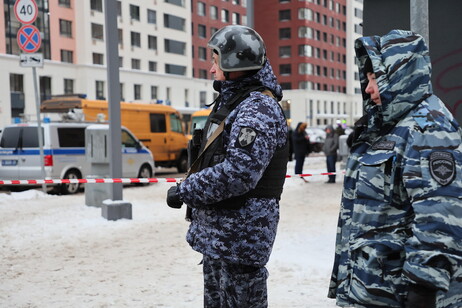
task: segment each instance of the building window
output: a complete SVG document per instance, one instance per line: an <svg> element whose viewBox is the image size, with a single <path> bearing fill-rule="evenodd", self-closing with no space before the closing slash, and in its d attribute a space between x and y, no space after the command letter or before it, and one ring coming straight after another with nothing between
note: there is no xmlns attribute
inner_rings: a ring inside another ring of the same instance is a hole
<svg viewBox="0 0 462 308"><path fill-rule="evenodd" d="M165 73L169 74L180 75L186 75L186 67L184 66L169 64L165 64Z"/></svg>
<svg viewBox="0 0 462 308"><path fill-rule="evenodd" d="M309 45L299 45L299 56L310 57L312 57L312 47Z"/></svg>
<svg viewBox="0 0 462 308"><path fill-rule="evenodd" d="M313 20L313 14L311 10L307 8L300 8L298 11L298 18L301 20L309 20L309 21Z"/></svg>
<svg viewBox="0 0 462 308"><path fill-rule="evenodd" d="M290 90L292 87L290 82L284 82L280 84L282 89L285 90Z"/></svg>
<svg viewBox="0 0 462 308"><path fill-rule="evenodd" d="M290 39L291 37L291 28L280 28L279 31L279 39Z"/></svg>
<svg viewBox="0 0 462 308"><path fill-rule="evenodd" d="M185 19L175 16L167 14L164 14L164 27L177 30L184 31L185 31Z"/></svg>
<svg viewBox="0 0 462 308"><path fill-rule="evenodd" d="M66 7L66 8L70 8L71 6L70 0L59 0L58 2L59 6Z"/></svg>
<svg viewBox="0 0 462 308"><path fill-rule="evenodd" d="M158 96L158 87L156 86L151 86L151 100L157 100Z"/></svg>
<svg viewBox="0 0 462 308"><path fill-rule="evenodd" d="M215 6L210 6L210 18L214 20L217 20L218 18L218 8Z"/></svg>
<svg viewBox="0 0 462 308"><path fill-rule="evenodd" d="M206 26L201 24L199 24L198 27L198 36L201 38L207 38L206 30Z"/></svg>
<svg viewBox="0 0 462 308"><path fill-rule="evenodd" d="M69 63L73 63L73 51L67 50L62 50L64 49L60 50L61 58L61 62Z"/></svg>
<svg viewBox="0 0 462 308"><path fill-rule="evenodd" d="M148 49L155 50L157 50L157 38L156 36L148 35Z"/></svg>
<svg viewBox="0 0 462 308"><path fill-rule="evenodd" d="M91 26L91 31L93 40L94 39L103 40L104 38L104 32L103 25L99 24L92 23Z"/></svg>
<svg viewBox="0 0 462 308"><path fill-rule="evenodd" d="M291 64L283 64L279 65L279 70L280 75L291 75Z"/></svg>
<svg viewBox="0 0 462 308"><path fill-rule="evenodd" d="M206 16L206 4L202 2L198 2L197 5L197 15L200 16Z"/></svg>
<svg viewBox="0 0 462 308"><path fill-rule="evenodd" d="M59 19L59 23L60 35L66 37L72 37L72 22L67 20L61 19Z"/></svg>
<svg viewBox="0 0 462 308"><path fill-rule="evenodd" d="M312 90L312 83L308 81L302 81L300 82L299 83L299 88L305 90Z"/></svg>
<svg viewBox="0 0 462 308"><path fill-rule="evenodd" d="M298 28L298 34L299 38L303 38L312 39L313 37L313 32L311 28L310 27L302 26Z"/></svg>
<svg viewBox="0 0 462 308"><path fill-rule="evenodd" d="M74 92L74 80L72 79L64 79L64 94L73 94Z"/></svg>
<svg viewBox="0 0 462 308"><path fill-rule="evenodd" d="M98 81L98 79L95 83L95 90L96 99L105 100L104 81Z"/></svg>
<svg viewBox="0 0 462 308"><path fill-rule="evenodd" d="M232 13L232 24L237 25L235 24L239 25L241 23L240 18L240 14L238 13Z"/></svg>
<svg viewBox="0 0 462 308"><path fill-rule="evenodd" d="M153 72L157 72L157 62L153 61L149 61L148 63L149 67L149 71Z"/></svg>
<svg viewBox="0 0 462 308"><path fill-rule="evenodd" d="M121 1L117 1L117 15L118 17L122 17L122 6Z"/></svg>
<svg viewBox="0 0 462 308"><path fill-rule="evenodd" d="M123 57L119 56L119 68L122 68L123 66Z"/></svg>
<svg viewBox="0 0 462 308"><path fill-rule="evenodd" d="M156 24L157 19L156 16L156 11L148 9L147 12L147 22L150 24Z"/></svg>
<svg viewBox="0 0 462 308"><path fill-rule="evenodd" d="M206 101L207 92L205 91L200 91L199 94L200 98L199 103L200 101L200 108L205 108L207 102Z"/></svg>
<svg viewBox="0 0 462 308"><path fill-rule="evenodd" d="M91 11L92 10L102 12L103 10L102 0L90 0Z"/></svg>
<svg viewBox="0 0 462 308"><path fill-rule="evenodd" d="M225 9L222 9L221 12L221 21L224 23L229 23L229 11Z"/></svg>
<svg viewBox="0 0 462 308"><path fill-rule="evenodd" d="M199 69L199 78L202 79L207 79L207 70L201 69Z"/></svg>
<svg viewBox="0 0 462 308"><path fill-rule="evenodd" d="M240 4L240 0L233 0L233 4L235 5L239 5Z"/></svg>
<svg viewBox="0 0 462 308"><path fill-rule="evenodd" d="M141 47L141 42L140 33L131 31L131 46L136 47Z"/></svg>
<svg viewBox="0 0 462 308"><path fill-rule="evenodd" d="M100 65L104 65L104 58L103 54L99 53L93 53L92 56L93 60L93 64Z"/></svg>
<svg viewBox="0 0 462 308"><path fill-rule="evenodd" d="M140 70L141 66L141 61L138 59L131 59L131 68L134 70Z"/></svg>
<svg viewBox="0 0 462 308"><path fill-rule="evenodd" d="M298 66L299 74L302 75L312 75L313 71L313 67L312 64L308 63L300 63Z"/></svg>
<svg viewBox="0 0 462 308"><path fill-rule="evenodd" d="M207 57L207 48L203 47L199 47L198 50L198 56L200 60L206 61Z"/></svg>
<svg viewBox="0 0 462 308"><path fill-rule="evenodd" d="M134 84L134 99L137 100L141 100L142 98L141 94L142 86L141 84Z"/></svg>
<svg viewBox="0 0 462 308"><path fill-rule="evenodd" d="M179 6L184 7L184 0L164 0L165 3L168 3Z"/></svg>
<svg viewBox="0 0 462 308"><path fill-rule="evenodd" d="M291 20L291 11L289 10L280 10L279 13L279 21L287 21Z"/></svg>
<svg viewBox="0 0 462 308"><path fill-rule="evenodd" d="M186 44L183 42L178 41L174 40L165 39L164 42L165 52L183 55L185 55L186 48Z"/></svg>
<svg viewBox="0 0 462 308"><path fill-rule="evenodd" d="M134 5L130 4L129 9L130 7L130 18L133 20L140 20L140 10L139 6Z"/></svg>
<svg viewBox="0 0 462 308"><path fill-rule="evenodd" d="M118 29L118 43L122 48L123 46L123 31L122 29Z"/></svg>
<svg viewBox="0 0 462 308"><path fill-rule="evenodd" d="M279 48L279 56L280 58L284 58L291 57L291 46L282 46L280 47Z"/></svg>
<svg viewBox="0 0 462 308"><path fill-rule="evenodd" d="M124 83L119 83L120 95L120 99L121 101L125 101L124 90Z"/></svg>

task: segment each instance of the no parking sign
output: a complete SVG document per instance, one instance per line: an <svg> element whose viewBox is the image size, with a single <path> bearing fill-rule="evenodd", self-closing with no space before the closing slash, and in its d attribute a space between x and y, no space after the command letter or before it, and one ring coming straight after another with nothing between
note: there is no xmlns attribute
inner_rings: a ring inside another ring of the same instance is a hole
<svg viewBox="0 0 462 308"><path fill-rule="evenodd" d="M40 48L41 42L41 38L39 30L34 26L32 25L27 25L20 28L17 35L17 42L20 48L24 51L30 53L32 53L36 51Z"/></svg>

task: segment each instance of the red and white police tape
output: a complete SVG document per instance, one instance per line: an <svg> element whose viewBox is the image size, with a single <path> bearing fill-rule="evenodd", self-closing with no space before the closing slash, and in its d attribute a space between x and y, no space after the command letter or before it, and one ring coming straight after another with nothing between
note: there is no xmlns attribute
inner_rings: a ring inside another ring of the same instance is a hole
<svg viewBox="0 0 462 308"><path fill-rule="evenodd" d="M178 182L182 180L182 178L92 178L90 179L48 179L26 180L0 180L0 185L30 185L53 184L86 184L109 183L135 184L139 183L141 184L152 183L174 183ZM286 178L301 178L320 175L334 175L344 173L344 171L336 173L335 172L315 173L308 173L293 175L286 175Z"/></svg>

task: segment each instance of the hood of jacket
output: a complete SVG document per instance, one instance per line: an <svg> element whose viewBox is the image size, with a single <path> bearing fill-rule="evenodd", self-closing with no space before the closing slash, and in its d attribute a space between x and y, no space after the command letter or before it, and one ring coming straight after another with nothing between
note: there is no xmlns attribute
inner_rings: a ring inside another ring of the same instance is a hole
<svg viewBox="0 0 462 308"><path fill-rule="evenodd" d="M428 49L424 40L421 36L410 31L398 30L393 30L383 36L362 37L355 41L355 49L358 63L364 110L368 118L366 136L362 136L365 141L373 142L388 131L411 110L432 93L431 78L431 66ZM368 80L364 71L365 61L370 58L376 78L382 104L377 105L370 99L370 95L365 92Z"/></svg>
<svg viewBox="0 0 462 308"><path fill-rule="evenodd" d="M282 98L282 89L277 80L270 63L268 59L267 59L263 67L254 74L249 76L233 80L219 81L214 81L214 88L220 92L221 100L222 102L226 102L234 93L243 90L241 89L247 86L262 85L269 89L274 95L279 102Z"/></svg>

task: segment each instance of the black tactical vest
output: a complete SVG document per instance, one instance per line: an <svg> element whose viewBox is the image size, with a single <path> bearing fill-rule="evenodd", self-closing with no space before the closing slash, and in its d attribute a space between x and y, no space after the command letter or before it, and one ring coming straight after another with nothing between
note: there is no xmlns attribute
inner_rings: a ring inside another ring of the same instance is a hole
<svg viewBox="0 0 462 308"><path fill-rule="evenodd" d="M287 141L284 146L277 148L266 170L254 189L243 195L230 198L210 206L231 209L237 209L243 206L248 198L275 198L279 200L282 193L286 175L289 149L289 141L287 137ZM201 150L204 148L208 138L213 132L228 115L232 111L254 91L262 92L267 89L262 86L253 86L244 89L231 98L227 103L218 110L218 102L214 107L204 127ZM219 135L204 152L199 170L216 165L224 160L226 152L223 143L223 134ZM278 104L281 109L282 112L282 107Z"/></svg>

